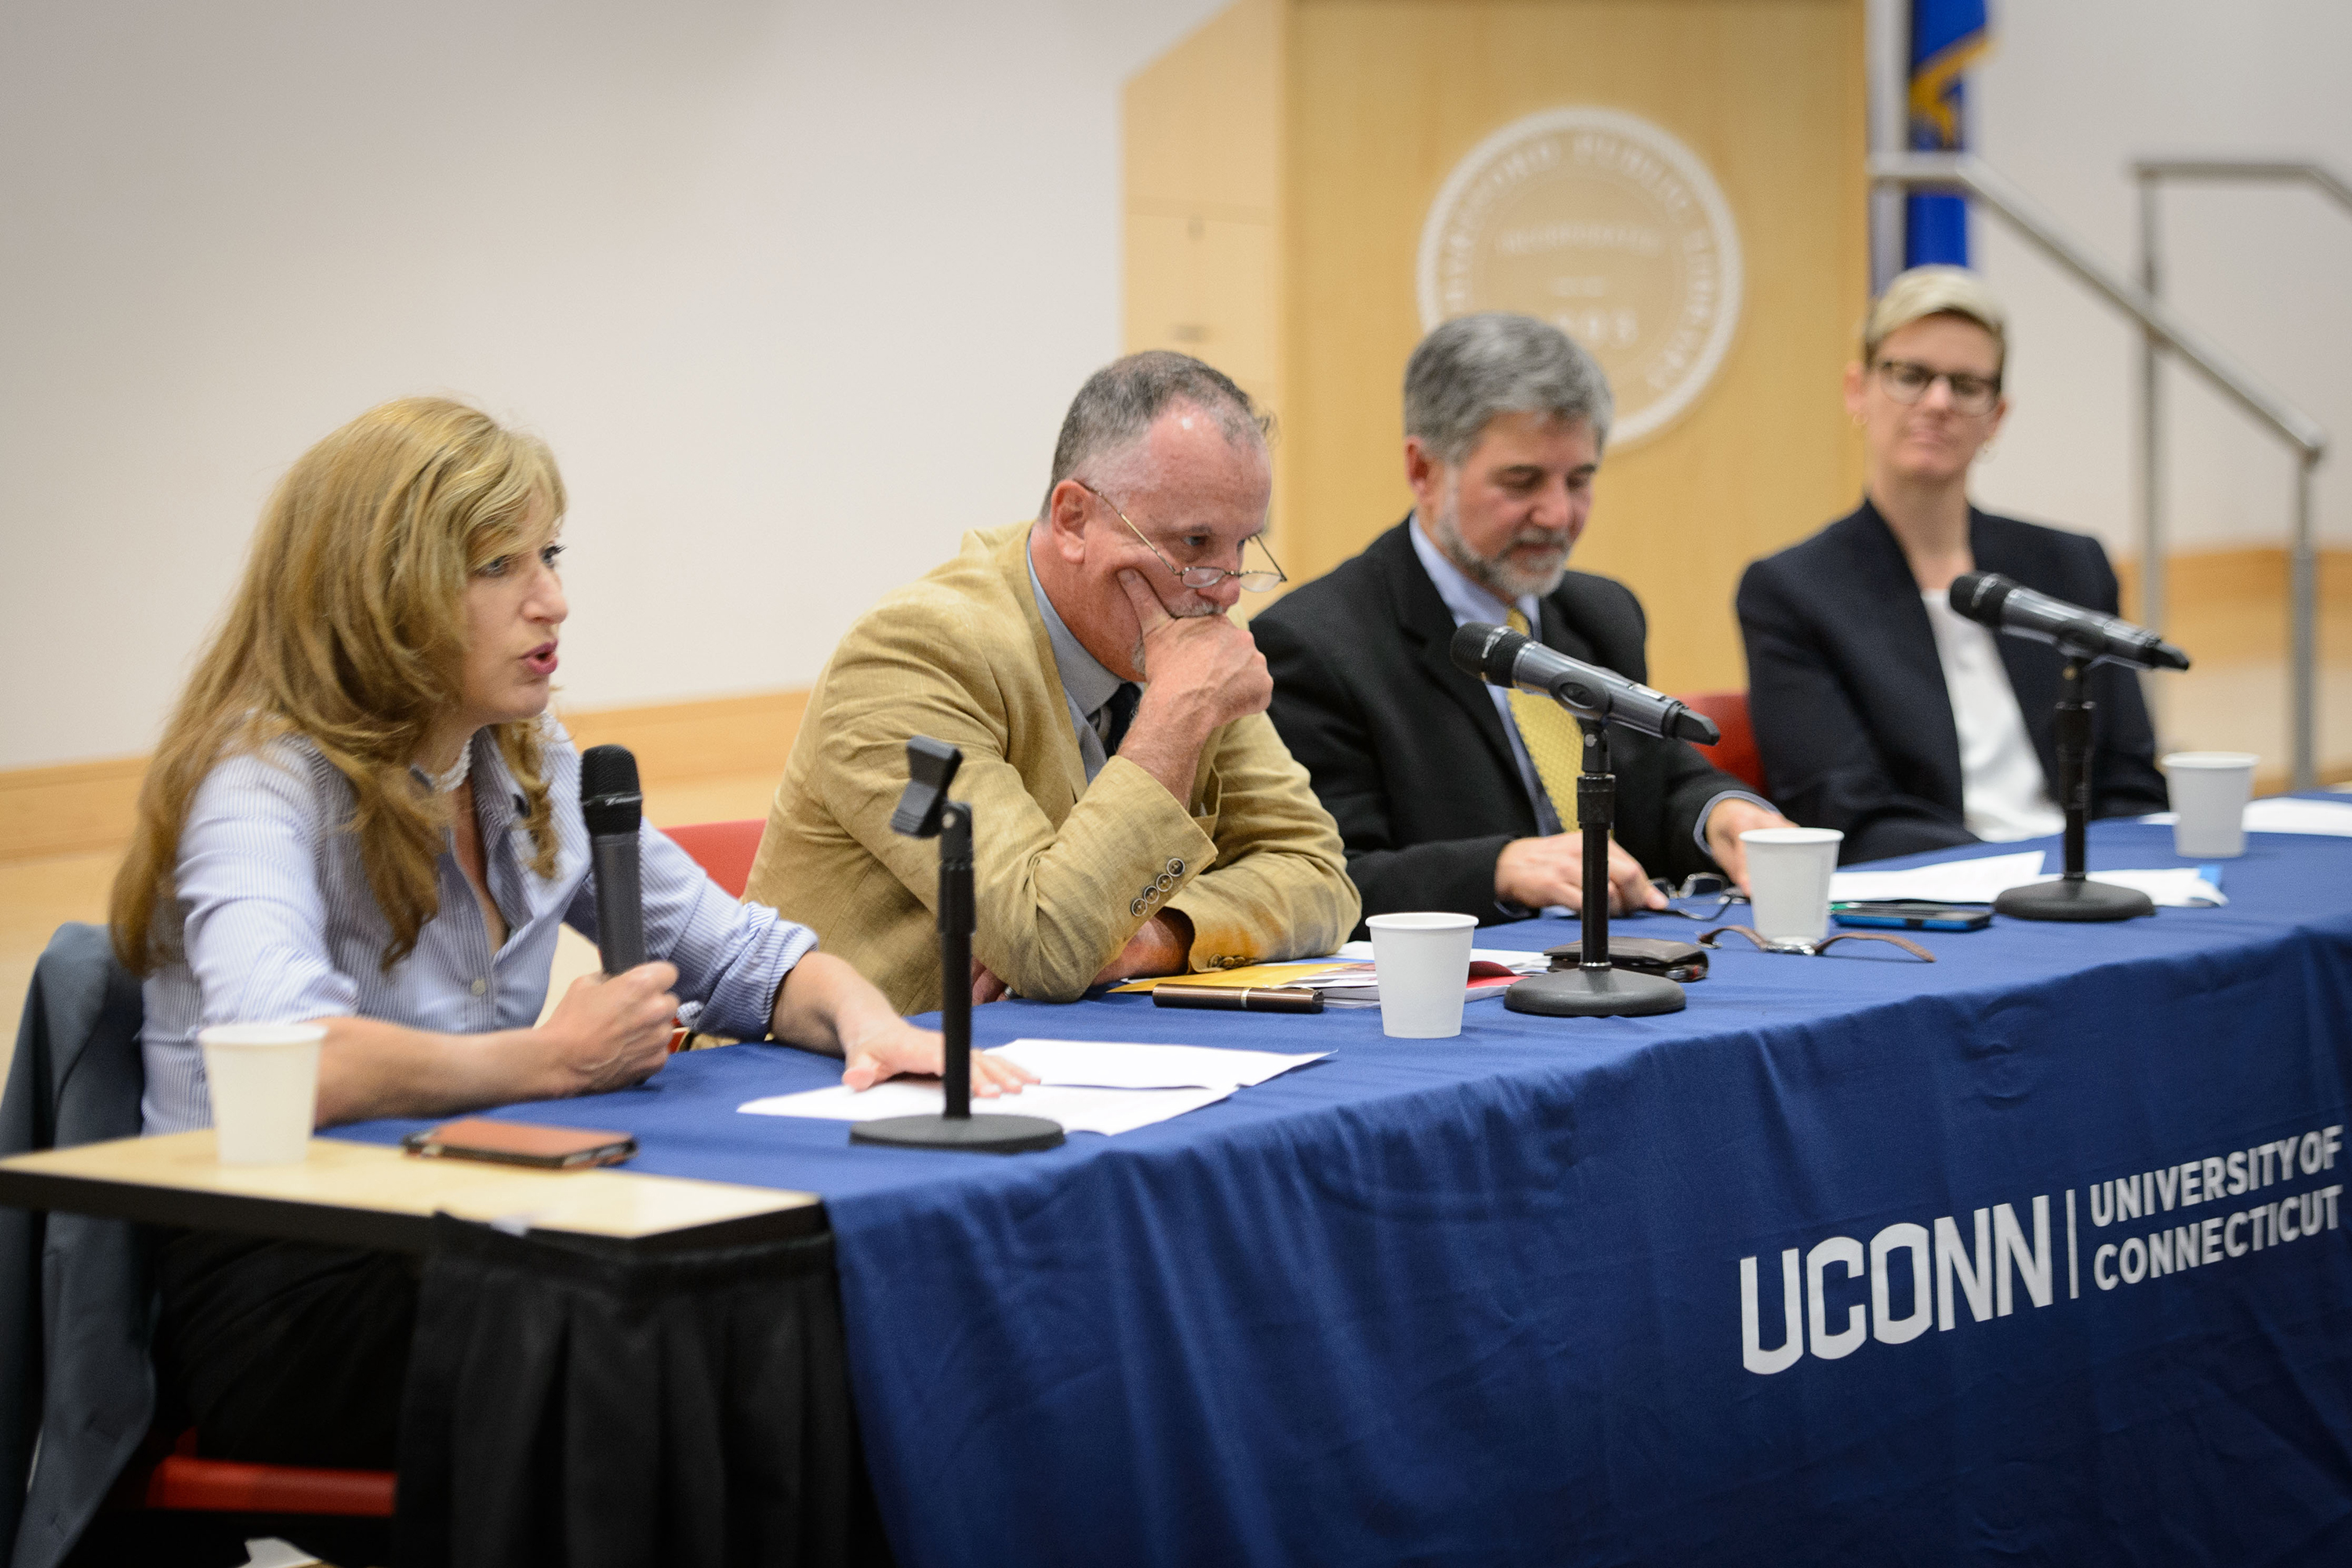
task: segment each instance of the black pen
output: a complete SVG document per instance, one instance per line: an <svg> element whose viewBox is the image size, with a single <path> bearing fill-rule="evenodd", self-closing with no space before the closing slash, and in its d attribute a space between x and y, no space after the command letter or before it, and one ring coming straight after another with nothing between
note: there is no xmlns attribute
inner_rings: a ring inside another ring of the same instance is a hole
<svg viewBox="0 0 2352 1568"><path fill-rule="evenodd" d="M1160 1006L1302 1014L1319 1014L1325 1006L1321 992L1305 987L1247 987L1175 985L1162 984L1152 989L1155 1005Z"/></svg>

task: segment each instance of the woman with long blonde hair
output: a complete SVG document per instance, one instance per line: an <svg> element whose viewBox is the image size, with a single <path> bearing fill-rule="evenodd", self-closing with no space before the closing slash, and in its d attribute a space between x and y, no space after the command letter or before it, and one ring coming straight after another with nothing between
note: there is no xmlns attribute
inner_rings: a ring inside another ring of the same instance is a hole
<svg viewBox="0 0 2352 1568"><path fill-rule="evenodd" d="M941 1067L940 1037L907 1024L867 981L772 909L737 903L650 824L641 830L647 963L619 976L580 979L541 1024L558 925L594 931L595 898L574 747L547 710L567 602L555 567L565 490L545 445L448 400L414 397L375 408L322 440L291 468L266 509L240 587L171 719L146 780L136 837L112 894L112 932L120 958L144 978L145 1130L159 1134L209 1122L198 1028L226 1021L322 1023L317 1123L442 1113L623 1088L659 1069L683 996L708 1033L778 1040L843 1057L851 1086ZM415 1293L405 1266L383 1255L191 1234L163 1248L159 1360L194 1419L205 1452L268 1462L387 1467ZM1018 1074L975 1056L976 1090L1018 1089Z"/></svg>

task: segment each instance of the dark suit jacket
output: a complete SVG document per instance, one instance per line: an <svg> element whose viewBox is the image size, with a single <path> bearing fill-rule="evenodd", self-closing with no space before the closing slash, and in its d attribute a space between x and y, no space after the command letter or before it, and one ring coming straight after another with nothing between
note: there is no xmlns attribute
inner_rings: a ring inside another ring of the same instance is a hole
<svg viewBox="0 0 2352 1568"><path fill-rule="evenodd" d="M152 1313L149 1233L125 1220L0 1208L0 1556L22 1568L45 1568L65 1561L147 1433L155 1407L155 1377L149 1352ZM144 1004L140 983L114 962L105 927L68 923L58 929L36 966L0 1110L0 1155L139 1135L143 1079L140 1042Z"/></svg>
<svg viewBox="0 0 2352 1568"><path fill-rule="evenodd" d="M1509 919L1494 898L1495 860L1507 842L1537 834L1537 819L1487 687L1453 666L1448 650L1456 625L1412 549L1406 523L1378 537L1365 552L1257 615L1251 627L1276 681L1270 716L1291 753L1307 768L1316 792L1338 823L1366 913L1441 910L1471 913L1486 923ZM1617 782L1616 837L1650 872L1675 878L1713 866L1692 836L1700 812L1716 795L1747 786L1708 764L1689 745L1611 730L1610 743ZM1540 605L1542 643L1641 681L1646 676L1644 616L1632 592L1607 578L1572 572Z"/></svg>
<svg viewBox="0 0 2352 1568"><path fill-rule="evenodd" d="M1748 656L1751 722L1776 804L1798 823L1843 830L1842 862L1873 859L1977 841L1964 824L1958 740L1932 628L1901 545L1868 500L1809 540L1749 565L1736 598ZM2043 594L2113 615L2118 608L2116 580L2096 539L1970 510L1969 543L1978 570L2001 573ZM2094 711L2092 816L2113 816L2166 809L2166 787L2153 763L2154 739L2135 671L2102 664L2086 679ZM2000 634L1995 640L2055 800L2054 722L2063 660L2051 646Z"/></svg>

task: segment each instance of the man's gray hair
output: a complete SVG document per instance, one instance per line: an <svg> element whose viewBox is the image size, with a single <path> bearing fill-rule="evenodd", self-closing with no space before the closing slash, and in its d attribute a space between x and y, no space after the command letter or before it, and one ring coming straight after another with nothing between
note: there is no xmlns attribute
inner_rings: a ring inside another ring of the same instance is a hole
<svg viewBox="0 0 2352 1568"><path fill-rule="evenodd" d="M1556 326L1528 316L1493 310L1462 316L1441 324L1422 340L1408 362L1404 384L1405 435L1417 437L1443 462L1458 465L1469 455L1487 424L1500 414L1541 413L1566 421L1589 420L1598 443L1605 444L1613 411L1613 400L1605 375L1592 357Z"/></svg>
<svg viewBox="0 0 2352 1568"><path fill-rule="evenodd" d="M1245 448L1264 446L1269 424L1246 393L1223 374L1202 361L1174 351L1154 350L1124 356L1089 375L1074 398L1059 431L1041 521L1050 514L1054 488L1086 470L1095 471L1142 440L1155 421L1174 403L1190 403L1210 415L1231 444Z"/></svg>

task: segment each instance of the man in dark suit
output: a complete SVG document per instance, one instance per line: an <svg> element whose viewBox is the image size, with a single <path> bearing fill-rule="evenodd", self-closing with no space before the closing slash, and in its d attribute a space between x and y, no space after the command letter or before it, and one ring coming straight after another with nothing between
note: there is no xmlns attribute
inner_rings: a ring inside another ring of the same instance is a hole
<svg viewBox="0 0 2352 1568"><path fill-rule="evenodd" d="M1452 910L1491 922L1582 906L1581 847L1574 826L1575 721L1555 704L1487 686L1453 666L1448 645L1461 623L1512 621L1547 646L1642 681L1646 675L1644 616L1631 591L1609 579L1564 570L1566 558L1584 527L1613 404L1599 366L1559 330L1528 317L1484 312L1442 324L1415 349L1405 376L1405 466L1416 509L1358 556L1256 616L1251 626L1275 679L1271 719L1339 826L1365 912ZM1618 910L1662 903L1647 877L1717 869L1744 878L1741 830L1788 824L1765 802L1683 743L1611 731L1618 793L1609 899Z"/></svg>

